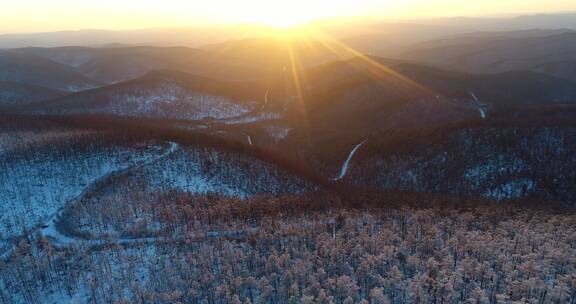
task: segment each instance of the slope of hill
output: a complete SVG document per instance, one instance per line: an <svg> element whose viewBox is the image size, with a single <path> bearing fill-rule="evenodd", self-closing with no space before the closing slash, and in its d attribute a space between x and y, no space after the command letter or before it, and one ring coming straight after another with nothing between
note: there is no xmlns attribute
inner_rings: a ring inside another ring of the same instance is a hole
<svg viewBox="0 0 576 304"><path fill-rule="evenodd" d="M451 72L447 73L431 68L413 65L405 65L392 68L404 76L425 86L440 94L447 96L468 97L472 93L483 102L494 108L504 108L512 106L520 107L537 104L543 105L559 103L571 103L576 102L576 83L537 72L527 71L513 71L494 74L462 74Z"/></svg>
<svg viewBox="0 0 576 304"><path fill-rule="evenodd" d="M81 194L84 188L91 183L114 171L129 167L146 159L156 157L164 150L161 145L151 145L144 149L136 149L130 146L115 146L105 145L111 140L105 136L111 134L94 134L87 136L81 133L70 132L38 145L29 145L25 148L15 149L7 149L5 153L0 154L0 165L2 169L0 175L0 186L2 190L0 196L0 220L3 224L0 233L0 241L14 237L39 226L41 222L61 208L72 199ZM42 134L49 138L52 134L38 130L37 133ZM20 132L12 132L10 137L18 136ZM0 134L4 135L4 130L0 129ZM26 136L31 136L26 134L20 134ZM87 146L91 147L86 151Z"/></svg>
<svg viewBox="0 0 576 304"><path fill-rule="evenodd" d="M551 75L561 78L568 79L576 82L576 59L571 61L555 61L549 62L532 67L531 69L537 71Z"/></svg>
<svg viewBox="0 0 576 304"><path fill-rule="evenodd" d="M255 82L230 82L218 81L183 73L170 71L163 71L151 73L143 77L109 86L77 93L43 103L31 105L27 108L32 111L48 114L110 114L122 116L199 120L211 118L220 119L228 118L246 114L252 110L261 102L265 92L263 84Z"/></svg>
<svg viewBox="0 0 576 304"><path fill-rule="evenodd" d="M521 198L532 198L549 201L560 201L573 206L576 194L572 181L576 178L575 174L576 162L571 155L575 149L576 129L573 124L562 125L534 123L530 125L484 125L442 128L431 130L410 131L417 136L386 134L371 137L351 165L345 180L361 187L370 187L399 190L410 192L437 192L471 196L479 196L499 200Z"/></svg>
<svg viewBox="0 0 576 304"><path fill-rule="evenodd" d="M313 79L306 88L302 104L306 108L300 112L300 120L282 144L285 149L301 155L303 159L318 160L320 169L325 162L339 167L343 157L347 155L354 146L377 132L430 127L465 122L487 120L503 116L508 117L522 116L527 119L546 115L544 109L564 105L573 105L576 100L576 86L571 82L535 72L513 72L491 75L478 75L454 72L413 64L391 64L386 68L382 67L388 61L372 58L371 64L359 59L329 64L307 71L307 79ZM549 115L574 116L559 109ZM374 65L379 62L380 68Z"/></svg>
<svg viewBox="0 0 576 304"><path fill-rule="evenodd" d="M419 105L430 108L430 113L422 117L413 112L414 118L406 117L398 121L429 120L449 109L478 114L480 107L487 107L494 111L504 110L538 104L545 105L576 102L576 87L573 82L530 71L519 71L490 75L467 74L437 69L421 65L398 63L392 61L372 58L370 63L359 59L333 63L308 71L306 76L309 81L307 100L308 109L307 114L312 116L311 121L315 123L323 121L323 117L331 117L331 124L336 125L336 121L345 121L349 124L355 119L365 120L367 115L374 115L374 121L364 121L368 123L386 123L385 115L390 115L402 107Z"/></svg>
<svg viewBox="0 0 576 304"><path fill-rule="evenodd" d="M0 260L11 253L11 245L17 244L23 234L45 230L53 238L64 232L52 226L62 216L69 216L62 211L80 206L76 204L93 202L94 198L109 199L125 195L140 198L123 207L141 208L145 197L151 198L174 191L192 194L212 194L240 200L252 196L265 194L296 193L315 189L315 184L283 164L267 156L246 150L237 143L207 139L183 133L155 133L138 124L122 131L115 127L106 126L98 128L75 126L65 119L53 120L40 117L0 117L0 177L0 187L5 190L0 193L0 220L5 224L0 230ZM26 129L17 128L23 121L28 121ZM181 143L169 139L180 139Z"/></svg>
<svg viewBox="0 0 576 304"><path fill-rule="evenodd" d="M90 235L94 238L105 235L150 237L157 234L162 226L162 219L154 214L153 209L164 208L175 201L169 202L159 197L187 194L192 196L205 195L234 200L243 200L263 195L299 194L314 190L315 186L306 180L285 171L271 164L249 156L222 151L206 147L179 145L177 151L162 159L126 173L120 181L103 185L92 194L80 200L64 214L65 224L77 235ZM124 196L125 192L131 192L130 196L120 202L116 198ZM122 211L140 209L140 211L128 214ZM148 219L142 223L143 217Z"/></svg>
<svg viewBox="0 0 576 304"><path fill-rule="evenodd" d="M56 90L72 92L97 87L99 83L86 77L72 68L41 57L13 52L0 50L0 81L11 82L40 86Z"/></svg>
<svg viewBox="0 0 576 304"><path fill-rule="evenodd" d="M17 106L55 98L65 95L65 92L32 85L10 82L0 82L0 107L13 106Z"/></svg>

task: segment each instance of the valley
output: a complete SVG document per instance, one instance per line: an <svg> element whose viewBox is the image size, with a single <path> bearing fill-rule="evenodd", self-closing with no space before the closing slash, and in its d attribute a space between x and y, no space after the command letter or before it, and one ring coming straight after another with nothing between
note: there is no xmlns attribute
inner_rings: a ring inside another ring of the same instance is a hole
<svg viewBox="0 0 576 304"><path fill-rule="evenodd" d="M402 22L370 20L325 21L295 32L252 26L127 30L88 30L46 33L0 35L0 112L0 304L63 303L353 304L452 303L575 303L576 297L576 79L573 69L576 25L568 14L483 18L441 18Z"/></svg>

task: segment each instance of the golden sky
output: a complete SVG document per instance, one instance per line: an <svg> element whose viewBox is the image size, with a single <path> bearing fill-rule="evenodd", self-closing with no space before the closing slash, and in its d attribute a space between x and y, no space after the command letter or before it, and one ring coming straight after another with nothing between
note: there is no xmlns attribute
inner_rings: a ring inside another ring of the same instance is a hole
<svg viewBox="0 0 576 304"><path fill-rule="evenodd" d="M107 29L126 29L196 25L203 23L253 23L283 27L323 18L357 16L383 17L396 19L403 18L458 16L479 16L536 13L576 10L576 0L396 0L291 0L287 1L267 0L103 0L0 0L0 33L50 31L92 28Z"/></svg>

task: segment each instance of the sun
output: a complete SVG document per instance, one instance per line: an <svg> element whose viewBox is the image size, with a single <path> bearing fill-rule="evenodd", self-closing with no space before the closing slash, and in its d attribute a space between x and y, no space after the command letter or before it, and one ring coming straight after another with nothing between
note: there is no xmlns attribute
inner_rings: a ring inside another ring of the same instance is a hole
<svg viewBox="0 0 576 304"><path fill-rule="evenodd" d="M281 29L291 28L307 24L317 20L332 17L338 13L342 13L343 9L337 0L330 1L326 0L301 0L281 1L259 0L246 0L242 1L237 1L227 7L228 9L222 13L228 15L230 19L239 20L248 23L255 23Z"/></svg>
<svg viewBox="0 0 576 304"><path fill-rule="evenodd" d="M288 5L284 4L276 7L266 7L253 12L243 12L247 15L246 19L251 21L257 23L280 29L286 29L300 26L321 18L321 14L310 9L302 9L302 6L298 5Z"/></svg>
<svg viewBox="0 0 576 304"><path fill-rule="evenodd" d="M282 17L275 18L265 19L258 21L258 23L279 29L289 29L297 27L305 24L313 20L313 19L294 18L290 16L280 16Z"/></svg>

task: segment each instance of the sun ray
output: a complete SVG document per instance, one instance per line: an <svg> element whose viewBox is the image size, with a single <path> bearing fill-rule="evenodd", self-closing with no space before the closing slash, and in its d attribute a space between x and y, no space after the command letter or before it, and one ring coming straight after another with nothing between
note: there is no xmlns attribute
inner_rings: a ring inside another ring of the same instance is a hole
<svg viewBox="0 0 576 304"><path fill-rule="evenodd" d="M304 107L304 95L302 89L302 83L300 79L300 65L297 60L292 43L289 39L287 42L287 49L289 57L289 63L291 67L291 71L293 83L297 96L300 106Z"/></svg>
<svg viewBox="0 0 576 304"><path fill-rule="evenodd" d="M297 117L300 126L303 131L304 139L307 146L312 146L312 139L310 127L310 122L308 118L307 107L305 100L305 95L303 91L303 82L301 76L302 67L300 62L294 49L293 43L290 39L286 39L286 44L288 53L292 83L298 101L298 105L296 110L298 114Z"/></svg>
<svg viewBox="0 0 576 304"><path fill-rule="evenodd" d="M338 56L344 58L357 58L385 75L391 76L401 81L405 84L427 95L437 95L434 91L427 87L403 75L380 63L366 55L356 50L342 42L328 35L317 29L310 29L310 33L314 37L327 48L333 52Z"/></svg>

